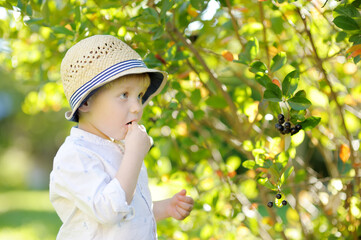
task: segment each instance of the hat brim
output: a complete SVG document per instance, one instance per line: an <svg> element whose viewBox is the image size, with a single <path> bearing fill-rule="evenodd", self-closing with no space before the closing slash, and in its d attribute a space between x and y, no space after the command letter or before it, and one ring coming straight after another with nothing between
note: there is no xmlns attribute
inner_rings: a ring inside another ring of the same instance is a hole
<svg viewBox="0 0 361 240"><path fill-rule="evenodd" d="M90 93L96 89L100 88L106 84L119 78L127 75L148 73L150 80L150 85L147 90L143 97L143 106L147 105L151 99L155 96L160 93L166 84L168 76L166 72L161 71L153 69L142 67L136 67L121 72L113 76L99 84L96 85L87 90L87 94L85 94L80 98L71 111L67 111L65 114L65 118L70 121L78 122L77 110Z"/></svg>

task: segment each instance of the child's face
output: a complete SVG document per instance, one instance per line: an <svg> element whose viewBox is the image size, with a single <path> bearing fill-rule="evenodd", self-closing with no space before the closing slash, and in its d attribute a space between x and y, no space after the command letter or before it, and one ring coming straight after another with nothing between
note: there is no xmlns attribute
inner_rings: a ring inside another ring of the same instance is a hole
<svg viewBox="0 0 361 240"><path fill-rule="evenodd" d="M123 140L127 133L129 122L139 122L142 116L143 111L142 98L146 90L146 86L144 86L140 77L136 75L132 75L126 80L116 80L110 88L103 88L99 90L99 92L89 99L88 106L88 111L83 115L79 124L80 128L104 138L111 137L117 140Z"/></svg>

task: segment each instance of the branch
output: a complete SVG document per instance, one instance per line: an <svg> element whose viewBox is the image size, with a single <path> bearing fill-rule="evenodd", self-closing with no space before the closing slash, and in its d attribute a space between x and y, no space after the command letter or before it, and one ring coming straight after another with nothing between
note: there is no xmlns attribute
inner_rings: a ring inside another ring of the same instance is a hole
<svg viewBox="0 0 361 240"><path fill-rule="evenodd" d="M268 46L267 34L266 30L265 21L264 13L263 4L260 0L259 3L259 8L261 21L263 28L263 39L266 53L267 57L267 66L270 67L270 58Z"/></svg>
<svg viewBox="0 0 361 240"><path fill-rule="evenodd" d="M240 127L242 123L240 120L239 116L237 113L237 108L234 103L231 97L227 92L224 85L219 81L213 72L208 66L203 58L195 48L194 46L189 39L186 39L172 23L168 22L167 25L168 31L174 33L181 42L192 52L195 57L200 63L204 69L210 77L210 78L221 93L223 97L226 101L229 107L229 110L232 117L231 122L231 124L238 134L242 135L243 133L241 128Z"/></svg>
<svg viewBox="0 0 361 240"><path fill-rule="evenodd" d="M313 40L313 36L308 28L307 23L305 18L301 13L299 8L297 8L297 12L301 18L306 32L309 38L315 56L316 64L317 68L322 72L331 92L331 95L336 104L341 118L342 124L342 126L345 132L347 140L348 140L350 149L351 151L351 160L352 164L355 169L356 173L357 176L359 168L360 167L356 166L355 167L356 160L355 155L356 157L356 153L353 149L352 144L352 139L350 134L346 126L345 121L343 108L337 100L337 94L333 89L332 85L328 77L328 75L326 71L323 66L323 63L321 59L318 54L317 49ZM358 179L356 182L358 187L360 186L360 183Z"/></svg>
<svg viewBox="0 0 361 240"><path fill-rule="evenodd" d="M238 23L236 19L232 13L232 7L230 1L231 0L225 0L227 6L228 12L231 18L233 27L237 38L240 43L243 49L244 47L244 45L238 32L239 28L239 27Z"/></svg>

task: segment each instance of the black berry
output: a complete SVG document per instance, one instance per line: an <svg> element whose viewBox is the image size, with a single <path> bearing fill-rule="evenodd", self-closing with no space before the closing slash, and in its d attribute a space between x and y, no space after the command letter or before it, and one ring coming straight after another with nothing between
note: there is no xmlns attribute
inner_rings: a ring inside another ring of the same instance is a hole
<svg viewBox="0 0 361 240"><path fill-rule="evenodd" d="M267 206L270 208L274 207L273 206L273 202L271 201L267 203Z"/></svg>
<svg viewBox="0 0 361 240"><path fill-rule="evenodd" d="M282 203L283 206L287 205L287 201L285 200L283 200Z"/></svg>
<svg viewBox="0 0 361 240"><path fill-rule="evenodd" d="M290 133L291 131L291 129L289 128L285 128L283 133L286 134Z"/></svg>
<svg viewBox="0 0 361 240"><path fill-rule="evenodd" d="M290 122L286 122L285 121L284 126L286 129L290 129L291 127L291 123Z"/></svg>
<svg viewBox="0 0 361 240"><path fill-rule="evenodd" d="M283 124L285 120L284 119L284 115L283 114L279 114L278 117L278 122L279 124Z"/></svg>
<svg viewBox="0 0 361 240"><path fill-rule="evenodd" d="M295 128L291 128L291 135L293 135L297 133L299 131Z"/></svg>
<svg viewBox="0 0 361 240"><path fill-rule="evenodd" d="M299 124L298 123L295 127L298 131L302 129L302 126Z"/></svg>
<svg viewBox="0 0 361 240"><path fill-rule="evenodd" d="M281 124L277 123L275 125L276 129L280 130L278 131L283 131L284 128Z"/></svg>
<svg viewBox="0 0 361 240"><path fill-rule="evenodd" d="M276 197L277 199L281 199L282 197L282 196L279 192L277 195L276 193Z"/></svg>

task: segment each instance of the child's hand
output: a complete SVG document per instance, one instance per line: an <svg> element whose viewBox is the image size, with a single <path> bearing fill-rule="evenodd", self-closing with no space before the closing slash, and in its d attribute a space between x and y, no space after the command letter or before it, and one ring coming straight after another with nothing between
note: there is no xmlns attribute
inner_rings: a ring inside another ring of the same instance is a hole
<svg viewBox="0 0 361 240"><path fill-rule="evenodd" d="M182 220L186 218L190 213L192 210L194 205L194 201L191 197L187 196L186 195L186 190L183 189L172 197L169 202L169 204L166 209L169 215L170 216L178 220Z"/></svg>
<svg viewBox="0 0 361 240"><path fill-rule="evenodd" d="M128 130L125 139L125 151L129 151L133 154L140 154L141 158L143 159L148 152L151 146L151 140L146 131L145 127L135 122L131 123L133 124L128 125Z"/></svg>

